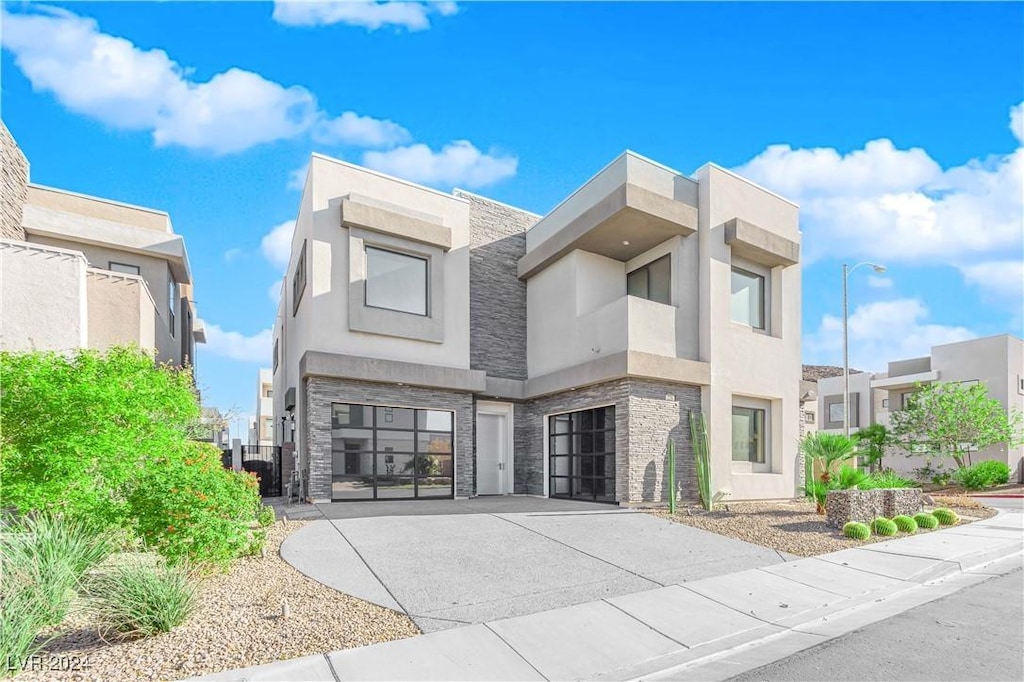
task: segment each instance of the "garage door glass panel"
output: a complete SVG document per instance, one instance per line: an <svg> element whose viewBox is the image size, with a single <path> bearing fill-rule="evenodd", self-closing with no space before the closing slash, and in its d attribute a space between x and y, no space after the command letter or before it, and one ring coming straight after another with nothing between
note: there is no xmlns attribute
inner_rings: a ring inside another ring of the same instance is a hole
<svg viewBox="0 0 1024 682"><path fill-rule="evenodd" d="M614 407L605 407L549 417L549 494L554 497L562 497L610 502L615 501L615 454Z"/></svg>

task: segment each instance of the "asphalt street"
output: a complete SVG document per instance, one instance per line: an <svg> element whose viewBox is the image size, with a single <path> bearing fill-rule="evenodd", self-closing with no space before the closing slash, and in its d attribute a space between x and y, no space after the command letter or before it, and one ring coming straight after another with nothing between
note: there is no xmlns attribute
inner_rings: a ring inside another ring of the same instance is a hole
<svg viewBox="0 0 1024 682"><path fill-rule="evenodd" d="M1007 680L1018 682L1024 678L1024 572L1018 570L1005 576L995 578L755 670L733 678L735 682L757 681L896 680L916 681Z"/></svg>

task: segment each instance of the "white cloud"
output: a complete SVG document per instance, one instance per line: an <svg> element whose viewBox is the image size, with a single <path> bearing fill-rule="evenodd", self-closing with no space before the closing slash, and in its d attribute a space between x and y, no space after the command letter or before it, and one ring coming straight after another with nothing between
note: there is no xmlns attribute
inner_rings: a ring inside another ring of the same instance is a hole
<svg viewBox="0 0 1024 682"><path fill-rule="evenodd" d="M341 0L317 2L290 0L276 0L273 13L274 20L282 24L292 26L319 26L341 24L363 27L371 31L387 26L402 27L412 32L430 28L430 16L435 14L446 16L454 14L459 10L454 2L410 2L362 0Z"/></svg>
<svg viewBox="0 0 1024 682"><path fill-rule="evenodd" d="M1010 128L1018 143L1024 144L1024 102L1022 102L1011 108L1010 115Z"/></svg>
<svg viewBox="0 0 1024 682"><path fill-rule="evenodd" d="M372 147L385 140L385 147L402 142L404 129L389 121L380 121L348 112L334 120L318 108L315 96L302 86L287 87L240 68L231 68L201 83L192 79L190 70L173 61L162 49L141 49L128 40L102 33L95 21L57 8L32 6L14 14L3 9L2 43L37 91L50 92L69 110L92 117L115 128L150 131L157 146L177 145L222 154L238 152L259 144L292 138L322 128L346 144Z"/></svg>
<svg viewBox="0 0 1024 682"><path fill-rule="evenodd" d="M289 173L288 177L287 188L290 190L296 190L300 191L304 189L309 164L305 163L302 167L295 169Z"/></svg>
<svg viewBox="0 0 1024 682"><path fill-rule="evenodd" d="M366 116L360 116L354 112L349 111L336 118L321 120L313 130L313 137L319 143L335 143L371 147L391 147L411 141L411 135L405 128L389 120L381 120Z"/></svg>
<svg viewBox="0 0 1024 682"><path fill-rule="evenodd" d="M282 272L287 268L290 257L292 240L295 224L294 220L289 220L274 226L261 240L260 248L265 258L273 265Z"/></svg>
<svg viewBox="0 0 1024 682"><path fill-rule="evenodd" d="M266 367L271 360L273 333L271 328L264 329L252 336L247 336L238 332L224 330L220 326L207 322L206 327L207 342L204 347L205 351L224 357L239 361L257 363Z"/></svg>
<svg viewBox="0 0 1024 682"><path fill-rule="evenodd" d="M977 287L987 294L1009 301L1019 312L1024 306L1024 260L1004 260L984 262L961 268L965 281L969 284Z"/></svg>
<svg viewBox="0 0 1024 682"><path fill-rule="evenodd" d="M874 275L870 275L867 280L868 286L872 288L881 289L885 289L892 288L893 284L893 280L891 278Z"/></svg>
<svg viewBox="0 0 1024 682"><path fill-rule="evenodd" d="M280 303L282 282L279 280L274 282L269 286L267 291L268 297L275 306L275 307Z"/></svg>
<svg viewBox="0 0 1024 682"><path fill-rule="evenodd" d="M1004 155L976 160L945 170L922 149L898 149L887 139L869 141L863 148L844 155L831 148L794 149L786 145L771 146L735 171L799 203L805 248L809 262L833 253L886 263L953 264L961 266L993 259L995 255L1021 251L1024 237L1024 147ZM1022 114L1020 104L1010 113L1017 134Z"/></svg>
<svg viewBox="0 0 1024 682"><path fill-rule="evenodd" d="M918 299L898 299L858 306L849 317L849 334L850 366L869 371L884 371L889 361L928 355L932 346L966 340L977 336L963 326L948 326L928 323L929 310ZM803 338L805 362L828 364L842 364L842 319L836 316L824 315L817 330Z"/></svg>
<svg viewBox="0 0 1024 682"><path fill-rule="evenodd" d="M223 255L225 262L231 263L240 258L245 254L244 250L240 248L235 247L227 250Z"/></svg>
<svg viewBox="0 0 1024 682"><path fill-rule="evenodd" d="M386 151L368 151L363 154L363 165L413 181L442 186L464 185L468 188L486 186L515 175L519 160L514 156L502 155L494 151L483 153L467 140L457 140L443 147L440 152L435 152L422 143Z"/></svg>

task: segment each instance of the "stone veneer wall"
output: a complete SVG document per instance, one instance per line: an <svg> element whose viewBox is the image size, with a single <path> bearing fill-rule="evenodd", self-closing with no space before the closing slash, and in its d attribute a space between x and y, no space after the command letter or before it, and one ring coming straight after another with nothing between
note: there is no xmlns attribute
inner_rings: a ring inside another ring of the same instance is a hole
<svg viewBox="0 0 1024 682"><path fill-rule="evenodd" d="M304 383L306 406L303 428L305 432L304 444L308 458L308 496L316 500L330 500L332 470L331 404L339 402L455 411L455 496L466 497L475 494L474 464L475 450L473 439L474 421L474 404L472 394L424 388L320 377L308 377Z"/></svg>
<svg viewBox="0 0 1024 682"><path fill-rule="evenodd" d="M526 252L526 230L540 218L536 215L468 193L456 191L455 195L470 201L469 219L470 233L470 369L486 371L489 376L521 380L527 379L527 338L526 283L517 277L517 262Z"/></svg>
<svg viewBox="0 0 1024 682"><path fill-rule="evenodd" d="M21 241L26 240L22 223L23 209L27 199L27 188L29 176L29 168L27 160L4 123L0 119L0 238Z"/></svg>
<svg viewBox="0 0 1024 682"><path fill-rule="evenodd" d="M700 389L694 386L630 378L617 380L537 399L515 407L515 493L542 495L544 487L544 422L549 415L611 405L616 407L616 497L621 504L664 504L668 499L666 467L667 459L667 437L675 439L677 459L676 478L682 499L693 500L697 497L696 474L688 418L689 410L700 410Z"/></svg>

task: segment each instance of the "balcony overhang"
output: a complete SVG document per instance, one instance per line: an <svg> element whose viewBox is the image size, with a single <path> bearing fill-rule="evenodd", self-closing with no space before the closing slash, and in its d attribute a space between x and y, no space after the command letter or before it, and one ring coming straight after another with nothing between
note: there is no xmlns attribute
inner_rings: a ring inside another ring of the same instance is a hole
<svg viewBox="0 0 1024 682"><path fill-rule="evenodd" d="M62 241L96 245L150 256L166 260L176 281L183 284L192 284L189 262L183 236L87 216L26 204L24 208L23 223L26 233Z"/></svg>
<svg viewBox="0 0 1024 682"><path fill-rule="evenodd" d="M528 379L525 387L524 398L531 399L619 379L631 377L699 386L711 385L710 363L633 351L622 351L605 357Z"/></svg>
<svg viewBox="0 0 1024 682"><path fill-rule="evenodd" d="M207 341L205 323L201 318L195 318L193 325L193 337L196 342L205 344Z"/></svg>
<svg viewBox="0 0 1024 682"><path fill-rule="evenodd" d="M919 383L925 384L938 381L939 377L939 372L935 370L932 371L882 378L871 381L871 388L875 389L894 390L913 388Z"/></svg>
<svg viewBox="0 0 1024 682"><path fill-rule="evenodd" d="M800 244L759 226L737 218L725 222L725 241L731 248L733 254L768 267L789 266L799 262Z"/></svg>
<svg viewBox="0 0 1024 682"><path fill-rule="evenodd" d="M518 278L526 279L575 249L587 251L625 262L675 236L688 236L697 230L697 208L629 182L623 182L530 251L518 261Z"/></svg>
<svg viewBox="0 0 1024 682"><path fill-rule="evenodd" d="M443 224L443 218L357 194L349 194L341 199L341 219L343 227L355 227L435 246L447 251L451 249L452 239L450 229Z"/></svg>

